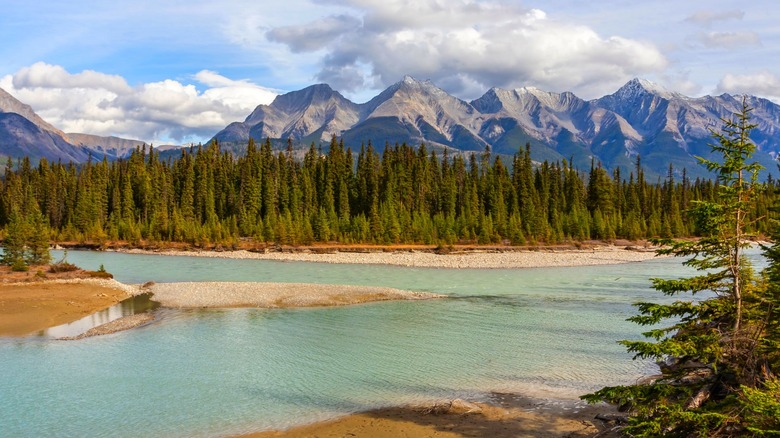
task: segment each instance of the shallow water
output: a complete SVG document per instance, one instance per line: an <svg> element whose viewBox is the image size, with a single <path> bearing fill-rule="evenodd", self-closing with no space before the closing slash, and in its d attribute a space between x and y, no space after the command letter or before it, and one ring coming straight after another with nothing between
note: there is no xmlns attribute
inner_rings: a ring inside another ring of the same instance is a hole
<svg viewBox="0 0 780 438"><path fill-rule="evenodd" d="M517 391L540 396L572 397L608 384L628 383L654 370L654 364L633 361L616 340L640 337L641 328L624 320L635 313L631 302L663 298L649 288L649 276L677 276L685 271L677 259L664 259L614 266L496 270L452 270L160 256L70 251L68 261L92 270L102 264L120 281L130 283L184 281L252 281L374 285L447 294L451 298L419 302L387 302L336 308L266 310L247 309L167 311L158 322L139 329L73 342L33 339L1 340L0 354L0 434L11 436L214 436L290 426L375 407L441 398L485 398L490 391Z"/></svg>
<svg viewBox="0 0 780 438"><path fill-rule="evenodd" d="M116 304L75 321L46 329L39 332L35 336L58 339L56 338L74 337L82 334L93 328L116 320L123 317L145 312L158 308L160 304L151 300L151 293L134 296L126 299Z"/></svg>

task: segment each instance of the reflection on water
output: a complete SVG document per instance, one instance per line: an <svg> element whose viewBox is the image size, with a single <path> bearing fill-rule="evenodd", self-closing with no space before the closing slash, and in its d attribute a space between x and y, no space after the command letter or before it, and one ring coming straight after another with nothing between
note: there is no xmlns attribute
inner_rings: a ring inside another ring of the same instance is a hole
<svg viewBox="0 0 780 438"><path fill-rule="evenodd" d="M40 331L37 336L52 338L74 337L82 334L91 329L118 319L123 317L145 312L157 308L159 304L151 299L152 294L148 293L131 297L107 308L99 311L73 322L60 325Z"/></svg>

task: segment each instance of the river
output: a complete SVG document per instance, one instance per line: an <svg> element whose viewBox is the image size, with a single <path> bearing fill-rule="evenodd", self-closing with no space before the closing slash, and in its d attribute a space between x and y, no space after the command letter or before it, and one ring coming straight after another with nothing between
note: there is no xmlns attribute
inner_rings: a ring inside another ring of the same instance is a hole
<svg viewBox="0 0 780 438"><path fill-rule="evenodd" d="M679 260L667 258L621 265L587 267L479 270L422 269L384 266L324 264L70 251L67 260L90 270L102 265L121 282L234 281L290 282L384 286L446 294L449 298L429 301L385 302L338 308L290 309L159 310L159 321L139 329L76 341L60 341L43 338L0 338L0 435L12 437L69 436L124 436L208 437L286 427L377 407L457 397L487 401L492 391L519 392L542 398L571 398L606 385L627 383L656 370L652 363L632 360L617 340L640 338L641 328L624 320L636 312L631 304L637 301L669 299L650 289L649 277L682 275L685 271Z"/></svg>

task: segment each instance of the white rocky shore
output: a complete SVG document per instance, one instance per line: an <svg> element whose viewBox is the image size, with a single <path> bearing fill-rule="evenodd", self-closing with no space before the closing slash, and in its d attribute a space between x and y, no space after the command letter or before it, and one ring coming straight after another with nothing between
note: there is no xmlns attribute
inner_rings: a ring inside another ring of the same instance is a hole
<svg viewBox="0 0 780 438"><path fill-rule="evenodd" d="M123 251L129 253L243 259L253 259L283 261L297 261L322 263L390 265L412 267L463 269L484 269L558 267L615 264L644 261L656 257L655 250L628 246L601 246L590 249L571 249L559 250L549 249L514 251L481 251L477 250L460 253L440 254L418 251L370 252L338 252L326 253L300 252L250 252L245 250L231 251L181 251L171 250L153 251L134 249Z"/></svg>
<svg viewBox="0 0 780 438"><path fill-rule="evenodd" d="M164 283L148 285L144 288L153 293L153 300L160 302L164 307L187 308L205 308L251 307L274 308L335 306L357 304L376 301L399 300L416 300L438 298L444 296L435 294L408 291L384 287L290 283L221 282L183 282L179 283Z"/></svg>

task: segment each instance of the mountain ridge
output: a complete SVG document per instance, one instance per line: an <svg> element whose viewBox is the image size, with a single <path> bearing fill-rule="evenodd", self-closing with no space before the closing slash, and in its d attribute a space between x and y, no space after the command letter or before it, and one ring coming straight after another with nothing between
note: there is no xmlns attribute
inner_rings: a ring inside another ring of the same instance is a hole
<svg viewBox="0 0 780 438"><path fill-rule="evenodd" d="M437 149L448 149L458 152L480 151L489 146L496 153L510 154L530 142L535 161L573 159L580 168L594 159L609 168L631 169L638 155L655 175L665 175L670 163L678 173L685 167L691 176L710 176L698 163L695 156L710 157L711 130L719 130L722 125L720 118L729 117L738 110L742 96L729 95L689 97L644 79L633 78L613 93L596 99L584 100L570 92L555 93L529 87L510 89L492 88L480 97L468 102L451 95L431 82L405 76L402 80L390 86L365 103L359 104L350 101L326 84L319 84L278 96L271 104L258 106L244 122L235 122L212 138L221 142L246 142L251 137L258 141L267 139L290 140L305 147L307 142L326 143L334 135L343 139L346 145L353 147L370 142L376 145L391 143L425 144ZM745 95L750 106L754 108L752 121L758 125L752 137L758 148L755 158L766 167L774 165L774 159L780 152L780 106L766 99ZM328 100L330 110L351 115L337 123L317 124L315 119L298 116L307 112L323 113L326 107L324 99L307 99L307 108L297 108L295 112L288 111L279 103L289 100L301 101L299 95L313 87L338 95L342 100ZM297 126L297 130L283 129L280 120L291 126ZM255 135L277 133L285 136Z"/></svg>

